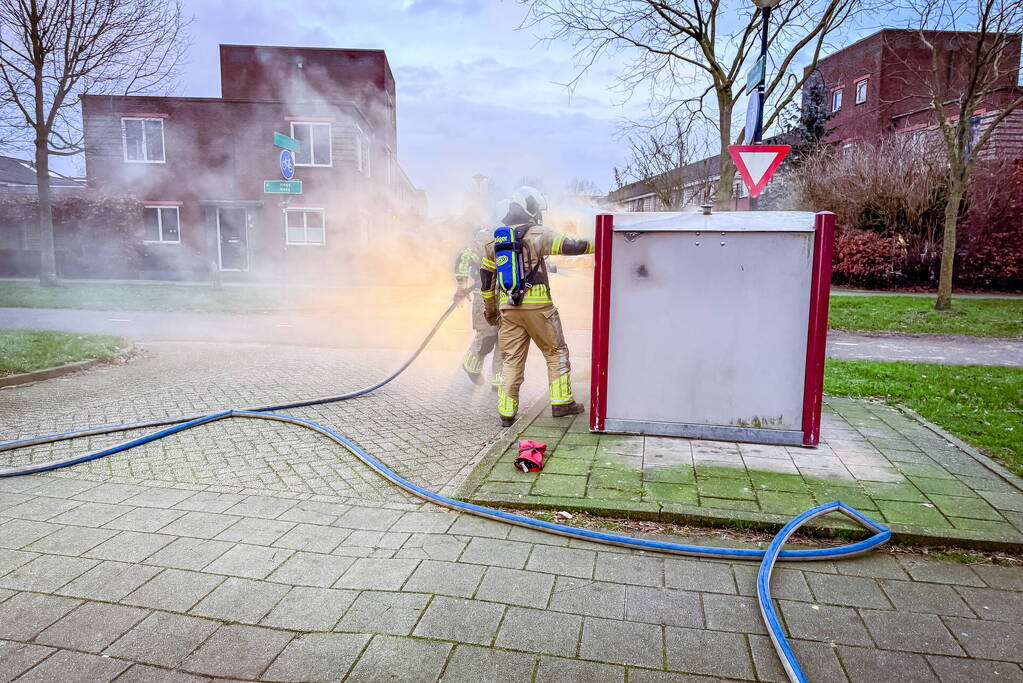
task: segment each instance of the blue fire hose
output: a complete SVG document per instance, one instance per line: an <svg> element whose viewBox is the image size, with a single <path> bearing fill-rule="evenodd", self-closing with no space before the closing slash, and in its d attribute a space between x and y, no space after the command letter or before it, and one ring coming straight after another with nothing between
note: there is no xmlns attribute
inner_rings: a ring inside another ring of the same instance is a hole
<svg viewBox="0 0 1023 683"><path fill-rule="evenodd" d="M439 319L419 347L399 369L383 380L369 387L343 395L299 401L280 405L112 425L0 443L0 452L71 439L155 426L167 426L158 431L97 452L57 461L27 465L0 471L0 478L18 476L58 469L119 453L191 428L227 418L250 418L285 422L315 431L344 447L379 475L413 495L432 503L455 510L503 522L573 538L640 550L721 559L760 560L757 580L757 596L764 622L790 681L803 683L807 680L800 667L781 626L770 592L770 580L776 561L806 561L836 559L859 555L877 547L889 540L891 531L872 519L839 501L829 502L804 511L788 522L776 535L767 549L727 548L674 543L607 533L553 523L453 499L428 490L400 476L346 437L317 422L273 412L281 410L346 400L367 394L387 384L403 372L420 354L456 306L452 304ZM833 512L841 513L874 534L855 543L820 549L782 549L784 545L799 528L812 519Z"/></svg>

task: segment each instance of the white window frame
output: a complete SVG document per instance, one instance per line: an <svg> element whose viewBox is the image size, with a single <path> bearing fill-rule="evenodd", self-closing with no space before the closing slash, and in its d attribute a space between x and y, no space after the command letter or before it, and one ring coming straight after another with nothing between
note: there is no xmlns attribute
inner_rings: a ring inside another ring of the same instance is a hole
<svg viewBox="0 0 1023 683"><path fill-rule="evenodd" d="M295 131L295 126L298 125L326 127L328 138L328 163L316 163L314 156L314 149L310 149L310 157L313 163L298 163L296 155L296 167L333 167L332 130L332 123L321 121L290 121L291 137L296 138ZM310 139L312 139L312 131L310 131Z"/></svg>
<svg viewBox="0 0 1023 683"><path fill-rule="evenodd" d="M841 110L844 98L843 95L844 88L838 88L832 91L831 111L834 112Z"/></svg>
<svg viewBox="0 0 1023 683"><path fill-rule="evenodd" d="M371 139L357 123L355 126L356 133L355 137L356 149L356 166L358 171L362 173L367 177L371 177Z"/></svg>
<svg viewBox="0 0 1023 683"><path fill-rule="evenodd" d="M124 163L162 164L166 163L165 127L163 118L159 117L133 116L121 116L122 147L123 159ZM142 129L143 140L142 149L144 155L148 157L148 152L146 141L145 122L150 121L158 121L160 124L161 140L161 149L163 153L163 158L158 160L142 159L129 159L127 153L127 141L126 126L125 122L129 120L142 122Z"/></svg>
<svg viewBox="0 0 1023 683"><path fill-rule="evenodd" d="M295 246L322 247L326 246L326 236L327 234L324 208L320 207L290 207L284 210L284 218L285 242L287 246ZM288 233L288 212L303 213L303 230L307 240L300 242L295 242L291 241ZM323 242L308 242L308 221L306 215L310 213L319 213L321 217L323 236Z"/></svg>
<svg viewBox="0 0 1023 683"><path fill-rule="evenodd" d="M181 244L181 230L180 211L178 206L174 205L164 205L152 204L150 205L143 205L143 211L149 209L153 209L157 210L157 222L159 239L155 240L150 240L144 239L142 243L149 244ZM178 240L166 240L163 238L162 209L173 209L177 215L178 236Z"/></svg>
<svg viewBox="0 0 1023 683"><path fill-rule="evenodd" d="M854 98L855 104L860 104L867 101L868 77L855 82L855 96ZM862 92L862 99L861 96L861 90Z"/></svg>

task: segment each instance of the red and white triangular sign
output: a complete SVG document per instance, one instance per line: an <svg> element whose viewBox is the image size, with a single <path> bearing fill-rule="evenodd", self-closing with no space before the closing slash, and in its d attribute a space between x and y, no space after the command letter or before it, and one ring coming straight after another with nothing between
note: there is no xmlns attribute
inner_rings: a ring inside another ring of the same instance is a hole
<svg viewBox="0 0 1023 683"><path fill-rule="evenodd" d="M729 152L752 197L757 197L766 185L771 176L780 165L792 147L788 145L729 145Z"/></svg>

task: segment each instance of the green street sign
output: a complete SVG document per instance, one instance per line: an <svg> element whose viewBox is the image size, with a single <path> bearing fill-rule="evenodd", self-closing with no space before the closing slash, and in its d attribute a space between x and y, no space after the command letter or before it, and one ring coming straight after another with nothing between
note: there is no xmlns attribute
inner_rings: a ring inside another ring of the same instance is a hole
<svg viewBox="0 0 1023 683"><path fill-rule="evenodd" d="M301 145L300 141L293 138L277 132L274 132L274 145L291 151L296 154L300 151Z"/></svg>
<svg viewBox="0 0 1023 683"><path fill-rule="evenodd" d="M264 194L302 194L302 181L298 180L287 181L275 180L264 180Z"/></svg>
<svg viewBox="0 0 1023 683"><path fill-rule="evenodd" d="M766 59L764 55L761 55L748 74L747 77L745 92L747 94L755 90L760 83L765 80L766 72Z"/></svg>

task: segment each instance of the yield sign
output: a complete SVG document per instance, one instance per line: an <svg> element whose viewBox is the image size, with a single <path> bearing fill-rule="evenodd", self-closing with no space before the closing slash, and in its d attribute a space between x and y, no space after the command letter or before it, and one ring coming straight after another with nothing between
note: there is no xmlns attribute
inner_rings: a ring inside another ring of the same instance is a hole
<svg viewBox="0 0 1023 683"><path fill-rule="evenodd" d="M775 171L779 166L791 148L789 145L729 145L729 152L752 197L757 197Z"/></svg>

